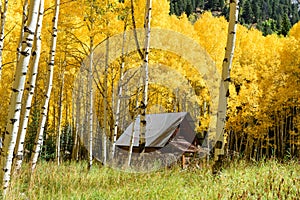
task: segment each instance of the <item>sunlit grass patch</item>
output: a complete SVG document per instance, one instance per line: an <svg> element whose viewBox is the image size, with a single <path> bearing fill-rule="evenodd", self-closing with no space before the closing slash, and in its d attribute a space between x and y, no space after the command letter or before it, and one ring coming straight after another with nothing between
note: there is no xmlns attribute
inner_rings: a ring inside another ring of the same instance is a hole
<svg viewBox="0 0 300 200"><path fill-rule="evenodd" d="M12 181L12 187L7 199L117 199L205 199L297 199L300 195L300 165L296 162L280 163L273 161L254 163L249 163L244 161L231 163L217 175L212 175L210 168L183 170L179 167L175 167L154 172L148 173L130 173L96 165L88 172L86 168L87 164L83 162L79 163L65 163L59 166L54 163L40 162L36 171L29 181L29 174L28 165L24 167L19 179L15 176Z"/></svg>

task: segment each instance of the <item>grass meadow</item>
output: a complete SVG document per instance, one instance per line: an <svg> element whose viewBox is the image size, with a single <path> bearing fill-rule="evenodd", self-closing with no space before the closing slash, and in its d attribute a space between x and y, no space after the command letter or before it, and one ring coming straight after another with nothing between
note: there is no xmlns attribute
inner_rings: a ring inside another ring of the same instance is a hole
<svg viewBox="0 0 300 200"><path fill-rule="evenodd" d="M300 162L292 161L285 163L280 163L274 160L263 162L251 163L244 161L238 161L230 163L217 175L212 174L209 166L202 167L202 169L187 169L183 170L179 167L174 167L170 169L162 169L158 171L149 173L131 173L100 166L95 164L90 171L87 171L87 164L83 162L73 163L64 163L59 166L55 163L47 162L40 162L37 167L35 173L30 176L28 166L25 166L20 174L14 176L11 182L11 188L6 199L27 199L34 200L51 199L55 200L62 199L92 199L107 200L111 199L120 200L130 200L128 199L147 200L164 199L168 200L177 199L208 199L208 200L221 199L300 199Z"/></svg>

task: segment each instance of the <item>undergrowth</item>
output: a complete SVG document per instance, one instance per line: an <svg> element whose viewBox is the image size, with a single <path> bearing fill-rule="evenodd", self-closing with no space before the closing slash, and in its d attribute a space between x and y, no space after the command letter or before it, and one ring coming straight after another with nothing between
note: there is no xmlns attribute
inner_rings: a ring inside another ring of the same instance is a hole
<svg viewBox="0 0 300 200"><path fill-rule="evenodd" d="M274 160L265 162L251 163L245 161L235 162L231 163L217 175L212 174L209 166L201 169L189 169L183 170L179 167L174 167L170 169L163 169L155 172L147 173L130 173L96 165L88 172L86 168L87 164L83 162L79 163L65 163L59 166L55 163L47 162L40 162L36 169L35 173L30 178L29 167L25 165L21 173L13 178L11 184L11 188L6 199L75 199L99 199L103 200L112 199L152 199L166 199L170 200L175 199L280 199L298 199L300 196L300 165L296 161L292 161L285 163L280 163Z"/></svg>

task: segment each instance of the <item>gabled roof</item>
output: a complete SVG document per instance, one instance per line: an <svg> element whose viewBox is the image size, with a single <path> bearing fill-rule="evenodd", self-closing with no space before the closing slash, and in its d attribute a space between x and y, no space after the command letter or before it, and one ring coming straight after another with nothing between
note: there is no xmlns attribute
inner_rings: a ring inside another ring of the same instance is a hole
<svg viewBox="0 0 300 200"><path fill-rule="evenodd" d="M146 115L146 122L147 120L146 129L146 135L145 133L146 141L146 147L156 147L161 148L167 145L170 140L182 138L186 141L191 144L194 139L195 135L194 130L194 123L189 113L185 112L181 112L177 113L170 113L152 114ZM117 146L129 146L132 133L134 133L134 142L133 146L138 148L139 144L140 122L140 117L137 117L135 121L134 128L133 132L133 123L130 124L124 132L119 138L116 143Z"/></svg>

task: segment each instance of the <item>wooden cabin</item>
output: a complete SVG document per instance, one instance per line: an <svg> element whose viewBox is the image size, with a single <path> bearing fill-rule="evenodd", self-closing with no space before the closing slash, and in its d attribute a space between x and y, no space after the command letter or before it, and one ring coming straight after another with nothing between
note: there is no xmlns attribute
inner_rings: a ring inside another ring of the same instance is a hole
<svg viewBox="0 0 300 200"><path fill-rule="evenodd" d="M178 156L177 160L178 159L182 158L184 166L184 156L188 153L194 153L198 151L197 144L194 121L192 119L189 113L185 112L180 112L176 113L170 113L152 114L146 115L146 122L147 120L145 138L146 136L145 153L151 153L151 152L162 155L174 155ZM119 148L128 152L133 134L133 154L140 154L139 142L140 124L140 119L141 118L137 117L134 123L136 124L131 123L117 140L116 145Z"/></svg>

